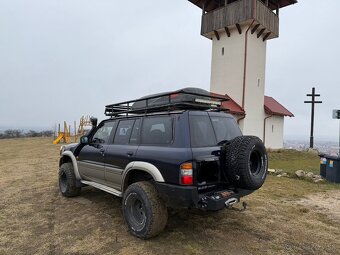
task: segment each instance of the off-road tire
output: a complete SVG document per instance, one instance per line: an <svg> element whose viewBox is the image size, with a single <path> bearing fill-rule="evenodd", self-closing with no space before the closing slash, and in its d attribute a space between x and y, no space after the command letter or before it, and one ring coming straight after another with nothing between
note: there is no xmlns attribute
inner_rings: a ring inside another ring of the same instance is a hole
<svg viewBox="0 0 340 255"><path fill-rule="evenodd" d="M66 197L74 197L79 195L81 190L81 188L76 186L76 179L72 163L63 163L60 168L59 171L59 189L62 195Z"/></svg>
<svg viewBox="0 0 340 255"><path fill-rule="evenodd" d="M127 189L124 194L122 205L123 215L130 232L135 236L142 239L148 239L157 235L162 232L166 225L168 217L168 213L167 208L164 202L160 197L155 187L152 183L145 181L132 183Z"/></svg>
<svg viewBox="0 0 340 255"><path fill-rule="evenodd" d="M268 167L268 158L267 154L266 149L263 143L258 137L252 136L239 136L232 140L229 145L226 146L226 166L225 173L229 181L236 186L240 188L251 190L256 190L260 188L263 184L266 178Z"/></svg>

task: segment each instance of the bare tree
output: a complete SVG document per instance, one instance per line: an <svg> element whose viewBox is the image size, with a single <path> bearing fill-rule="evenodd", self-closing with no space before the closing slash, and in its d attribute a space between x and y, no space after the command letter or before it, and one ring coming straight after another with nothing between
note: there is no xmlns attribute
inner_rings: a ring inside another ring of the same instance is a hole
<svg viewBox="0 0 340 255"><path fill-rule="evenodd" d="M0 133L0 139L16 138L25 137L52 137L53 135L53 131L51 130L46 130L38 132L38 131L33 130L29 130L29 131L25 133L21 130L11 129L7 129L9 130L6 130L2 133Z"/></svg>
<svg viewBox="0 0 340 255"><path fill-rule="evenodd" d="M10 130L6 130L5 129L4 134L5 137L3 138L17 138L22 137L23 130L22 132L22 130L8 129Z"/></svg>

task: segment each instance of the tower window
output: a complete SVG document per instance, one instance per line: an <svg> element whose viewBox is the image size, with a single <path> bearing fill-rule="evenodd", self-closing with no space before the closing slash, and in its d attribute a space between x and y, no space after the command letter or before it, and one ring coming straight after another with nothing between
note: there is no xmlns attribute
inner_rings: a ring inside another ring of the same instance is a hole
<svg viewBox="0 0 340 255"><path fill-rule="evenodd" d="M272 125L272 134L274 131L274 125Z"/></svg>
<svg viewBox="0 0 340 255"><path fill-rule="evenodd" d="M222 56L224 56L224 47L222 47Z"/></svg>

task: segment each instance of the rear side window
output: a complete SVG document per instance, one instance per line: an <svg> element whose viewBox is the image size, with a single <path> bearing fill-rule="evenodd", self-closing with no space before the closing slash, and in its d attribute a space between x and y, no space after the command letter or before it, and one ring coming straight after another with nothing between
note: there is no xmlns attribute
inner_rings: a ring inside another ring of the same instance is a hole
<svg viewBox="0 0 340 255"><path fill-rule="evenodd" d="M192 147L206 147L215 146L217 143L214 132L209 116L190 116L190 127L191 143Z"/></svg>
<svg viewBox="0 0 340 255"><path fill-rule="evenodd" d="M236 122L233 118L220 116L217 117L213 116L209 117L208 115L204 116L198 116L192 115L194 116L190 116L190 129L191 143L192 147L207 147L216 146L220 142L225 140L229 141L242 134Z"/></svg>
<svg viewBox="0 0 340 255"><path fill-rule="evenodd" d="M142 133L142 144L167 144L171 143L173 137L172 130L172 118L167 116L165 117L151 117L145 118L143 122Z"/></svg>
<svg viewBox="0 0 340 255"><path fill-rule="evenodd" d="M211 117L212 124L216 135L217 141L218 142L224 141L225 140L229 141L233 139L238 136L241 136L242 134L236 122L233 118L223 117Z"/></svg>
<svg viewBox="0 0 340 255"><path fill-rule="evenodd" d="M130 136L132 131L133 123L134 125L134 120L124 120L120 121L118 126L116 132L114 140L114 144L120 144L124 145L129 143Z"/></svg>

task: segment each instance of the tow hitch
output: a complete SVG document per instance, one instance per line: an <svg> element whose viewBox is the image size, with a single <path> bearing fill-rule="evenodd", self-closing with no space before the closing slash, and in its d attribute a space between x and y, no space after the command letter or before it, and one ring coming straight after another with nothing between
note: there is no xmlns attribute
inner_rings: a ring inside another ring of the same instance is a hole
<svg viewBox="0 0 340 255"><path fill-rule="evenodd" d="M239 202L239 199L235 198L231 198L229 199L225 202L225 206L228 207L229 207Z"/></svg>
<svg viewBox="0 0 340 255"><path fill-rule="evenodd" d="M251 193L252 193L252 191L244 190L240 190L240 189L236 191L232 190L224 190L216 192L214 192L202 195L198 203L198 208L199 208L205 211L213 211L220 210L224 208L234 209L233 205L240 202L241 197L242 197ZM242 208L241 211L245 210L247 206L246 202L242 202L243 210Z"/></svg>

